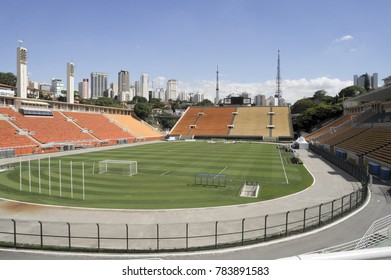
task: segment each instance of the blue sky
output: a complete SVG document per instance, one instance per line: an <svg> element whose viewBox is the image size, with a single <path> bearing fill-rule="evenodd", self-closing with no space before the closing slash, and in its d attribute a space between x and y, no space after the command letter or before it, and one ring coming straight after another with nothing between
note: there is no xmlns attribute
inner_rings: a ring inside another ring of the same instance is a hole
<svg viewBox="0 0 391 280"><path fill-rule="evenodd" d="M130 71L132 82L139 79L141 72L149 73L150 79L155 81L154 86L164 85L168 79L177 79L180 83L180 91L198 91L208 94L212 98L214 91L216 65L220 65L221 95L246 91L254 95L260 93L272 96L275 90L277 51L281 49L281 70L283 97L292 102L305 96L311 96L317 89L325 89L331 95L337 94L340 89L351 84L353 75L377 72L380 80L390 75L391 16L391 1L383 0L362 1L344 0L319 1L315 0L169 0L96 0L92 1L74 0L1 0L0 23L3 27L0 48L0 72L16 72L16 49L18 40L24 40L23 44L28 50L28 71L34 81L49 82L52 77L65 78L66 63L71 60L76 66L76 82L88 77L92 71L108 72L110 82L117 82L117 73L122 69Z"/></svg>

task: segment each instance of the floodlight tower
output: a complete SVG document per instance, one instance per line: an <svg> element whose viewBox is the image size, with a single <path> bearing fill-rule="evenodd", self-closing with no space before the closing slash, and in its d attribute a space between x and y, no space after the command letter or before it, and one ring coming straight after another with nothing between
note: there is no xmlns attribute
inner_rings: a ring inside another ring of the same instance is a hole
<svg viewBox="0 0 391 280"><path fill-rule="evenodd" d="M23 47L22 48L23 41L19 39L18 44L19 42L19 46L17 49L17 97L23 98L27 98L28 75L27 70L27 49Z"/></svg>
<svg viewBox="0 0 391 280"><path fill-rule="evenodd" d="M216 79L216 95L215 102L216 106L218 104L220 99L219 96L219 75L218 66L217 64Z"/></svg>
<svg viewBox="0 0 391 280"><path fill-rule="evenodd" d="M74 72L75 68L74 63L70 62L68 62L67 65L67 103L73 104L74 102Z"/></svg>
<svg viewBox="0 0 391 280"><path fill-rule="evenodd" d="M280 67L280 50L278 50L278 54L277 69L276 86L277 87L275 96L275 100L274 105L277 106L281 104L279 104L282 97L281 84Z"/></svg>

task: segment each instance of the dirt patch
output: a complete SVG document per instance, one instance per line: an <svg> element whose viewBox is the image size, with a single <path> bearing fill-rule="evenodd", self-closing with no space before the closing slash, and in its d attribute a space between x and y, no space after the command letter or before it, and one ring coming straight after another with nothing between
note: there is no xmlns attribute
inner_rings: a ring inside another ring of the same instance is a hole
<svg viewBox="0 0 391 280"><path fill-rule="evenodd" d="M16 213L26 212L30 213L34 211L42 210L42 206L25 203L17 202L4 202L0 204L0 207L9 212Z"/></svg>

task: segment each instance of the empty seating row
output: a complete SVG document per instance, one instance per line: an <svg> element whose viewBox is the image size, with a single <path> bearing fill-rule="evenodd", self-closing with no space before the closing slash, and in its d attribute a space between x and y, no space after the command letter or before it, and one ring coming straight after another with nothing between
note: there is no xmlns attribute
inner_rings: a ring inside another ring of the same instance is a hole
<svg viewBox="0 0 391 280"><path fill-rule="evenodd" d="M350 120L355 116L353 115L346 115L326 125L310 134L306 136L306 140L309 141L318 137L326 133L330 132L335 128L344 123Z"/></svg>
<svg viewBox="0 0 391 280"><path fill-rule="evenodd" d="M350 127L336 134L332 134L328 137L322 140L321 142L327 144L331 146L337 145L366 131L369 128L363 127Z"/></svg>
<svg viewBox="0 0 391 280"><path fill-rule="evenodd" d="M191 129L190 125L191 126L195 124L200 115L199 114L203 112L203 108L195 107L189 107L185 113L172 129L170 134L173 135L178 135L187 136Z"/></svg>
<svg viewBox="0 0 391 280"><path fill-rule="evenodd" d="M353 152L359 156L361 156L373 151L381 148L391 143L391 127L373 127L375 128L370 128L363 132L357 137L353 137L346 141L335 146Z"/></svg>
<svg viewBox="0 0 391 280"><path fill-rule="evenodd" d="M235 117L233 124L234 127L230 130L230 136L264 136L269 134L267 126L270 122L270 118L268 114L270 107L260 107L240 108L240 106L237 110L237 114Z"/></svg>
<svg viewBox="0 0 391 280"><path fill-rule="evenodd" d="M391 145L387 145L389 146L386 146L371 152L367 154L367 156L374 159L388 164L391 165Z"/></svg>
<svg viewBox="0 0 391 280"><path fill-rule="evenodd" d="M69 112L64 112L64 115L70 118L82 128L88 130L89 133L93 135L100 140L107 140L126 139L130 139L135 137L127 132L123 130L118 126L113 123L103 115L98 113Z"/></svg>
<svg viewBox="0 0 391 280"><path fill-rule="evenodd" d="M293 137L293 130L290 111L288 107L206 107L202 108L198 107L189 108L171 131L169 135L179 135L191 137L194 136L202 136L211 137L215 136L224 137L236 137L240 138L268 136L273 137Z"/></svg>
<svg viewBox="0 0 391 280"><path fill-rule="evenodd" d="M286 137L293 136L293 129L291 117L290 112L288 107L272 107L271 109L273 114L272 115L272 120L271 124L274 126L272 130L272 136L275 137L282 137L282 136Z"/></svg>
<svg viewBox="0 0 391 280"><path fill-rule="evenodd" d="M9 148L18 147L29 146L33 146L37 147L39 145L25 135L20 135L15 127L14 127L5 120L0 120L0 148Z"/></svg>
<svg viewBox="0 0 391 280"><path fill-rule="evenodd" d="M148 125L136 119L133 116L127 115L107 114L103 115L108 119L113 121L117 124L129 131L133 136L140 138L153 138L158 139L162 138L162 134Z"/></svg>
<svg viewBox="0 0 391 280"><path fill-rule="evenodd" d="M233 112L235 112L236 108L229 107L225 108L223 107L221 108L205 108L198 120L195 127L191 130L190 134L197 136L198 135L221 136L228 135L229 130L228 126L232 123L233 116Z"/></svg>

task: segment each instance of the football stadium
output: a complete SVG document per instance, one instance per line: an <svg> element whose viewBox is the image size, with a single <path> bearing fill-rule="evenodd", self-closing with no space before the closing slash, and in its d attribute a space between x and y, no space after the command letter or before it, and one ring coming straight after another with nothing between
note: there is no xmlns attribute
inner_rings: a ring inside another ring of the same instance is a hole
<svg viewBox="0 0 391 280"><path fill-rule="evenodd" d="M368 204L373 182L387 187L390 181L391 121L390 87L382 87L372 92L348 99L344 104L344 115L325 124L319 129L295 141L290 108L286 106L244 106L188 107L173 128L166 135L137 118L132 110L48 101L40 102L11 97L1 97L0 116L0 195L1 199L0 242L1 247L77 251L134 253L143 252L182 252L233 247L267 242L318 230L348 217ZM342 250L364 250L388 243L390 223L382 221L380 226ZM337 180L348 180L348 187L344 189ZM362 224L372 224L373 219ZM327 169L317 166L318 162Z"/></svg>

